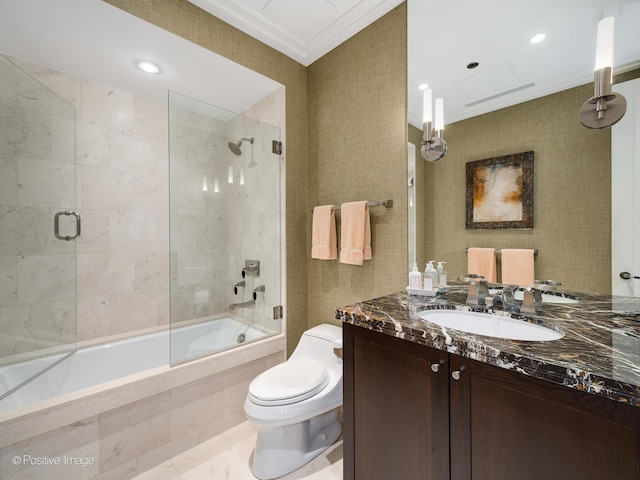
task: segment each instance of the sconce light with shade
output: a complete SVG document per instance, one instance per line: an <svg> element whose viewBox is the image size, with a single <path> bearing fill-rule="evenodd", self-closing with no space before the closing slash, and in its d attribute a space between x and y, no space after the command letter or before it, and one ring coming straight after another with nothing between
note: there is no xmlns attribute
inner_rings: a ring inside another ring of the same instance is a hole
<svg viewBox="0 0 640 480"><path fill-rule="evenodd" d="M585 127L593 129L602 129L610 127L619 121L625 115L627 102L623 95L611 91L614 41L614 16L603 18L598 24L597 34L596 57L594 80L594 95L584 103L579 112L580 121Z"/></svg>
<svg viewBox="0 0 640 480"><path fill-rule="evenodd" d="M425 87L423 90L423 140L421 143L421 154L424 160L431 162L439 161L447 154L447 145L443 138L444 123L443 102L442 98L435 99L435 123L433 120L432 89Z"/></svg>

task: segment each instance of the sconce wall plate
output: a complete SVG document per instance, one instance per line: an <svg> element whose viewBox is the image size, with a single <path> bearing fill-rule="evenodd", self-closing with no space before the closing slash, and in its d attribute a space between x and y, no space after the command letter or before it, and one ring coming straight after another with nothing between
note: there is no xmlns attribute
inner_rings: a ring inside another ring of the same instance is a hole
<svg viewBox="0 0 640 480"><path fill-rule="evenodd" d="M593 97L585 102L582 106L579 112L579 117L581 122L585 127L593 129L602 129L607 128L617 123L624 115L626 111L627 105L625 97L612 91L605 99L606 105L606 115L601 116L598 112L598 99Z"/></svg>
<svg viewBox="0 0 640 480"><path fill-rule="evenodd" d="M435 162L440 160L446 155L447 151L447 143L443 140L437 137L433 137L429 143L423 141L421 145L421 154L424 160L431 162Z"/></svg>

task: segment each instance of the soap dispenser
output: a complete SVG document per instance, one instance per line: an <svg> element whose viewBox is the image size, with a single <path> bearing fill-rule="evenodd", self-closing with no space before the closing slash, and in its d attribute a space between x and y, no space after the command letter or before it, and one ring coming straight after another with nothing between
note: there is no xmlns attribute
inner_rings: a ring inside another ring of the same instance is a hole
<svg viewBox="0 0 640 480"><path fill-rule="evenodd" d="M437 281L436 277L437 273L433 266L433 261L429 261L426 265L424 273L424 279L423 277L424 284L423 286L424 290L433 290Z"/></svg>
<svg viewBox="0 0 640 480"><path fill-rule="evenodd" d="M421 289L422 278L422 274L418 269L417 263L413 263L412 269L409 273L409 288L414 289Z"/></svg>
<svg viewBox="0 0 640 480"><path fill-rule="evenodd" d="M438 276L438 285L442 286L446 286L447 282L447 274L445 270L444 269L444 264L446 264L446 262L438 262L437 270Z"/></svg>

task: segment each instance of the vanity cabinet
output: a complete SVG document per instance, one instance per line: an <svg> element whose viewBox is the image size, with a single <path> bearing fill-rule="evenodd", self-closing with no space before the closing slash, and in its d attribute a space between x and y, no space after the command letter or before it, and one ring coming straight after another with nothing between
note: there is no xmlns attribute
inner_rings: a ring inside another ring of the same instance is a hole
<svg viewBox="0 0 640 480"><path fill-rule="evenodd" d="M448 353L426 348L419 345L348 324L343 324L344 395L343 400L344 480L379 480L449 479L449 426Z"/></svg>
<svg viewBox="0 0 640 480"><path fill-rule="evenodd" d="M640 408L531 377L345 323L344 328L344 480L421 480L425 479L482 480L567 480L640 479Z"/></svg>

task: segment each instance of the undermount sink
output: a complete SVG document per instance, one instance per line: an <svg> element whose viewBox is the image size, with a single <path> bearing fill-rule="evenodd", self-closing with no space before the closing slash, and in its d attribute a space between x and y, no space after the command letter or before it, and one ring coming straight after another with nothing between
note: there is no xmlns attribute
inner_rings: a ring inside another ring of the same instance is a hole
<svg viewBox="0 0 640 480"><path fill-rule="evenodd" d="M550 341L562 338L564 334L543 326L505 316L455 310L432 309L423 311L418 314L420 318L443 327L486 336L515 340L536 341Z"/></svg>

